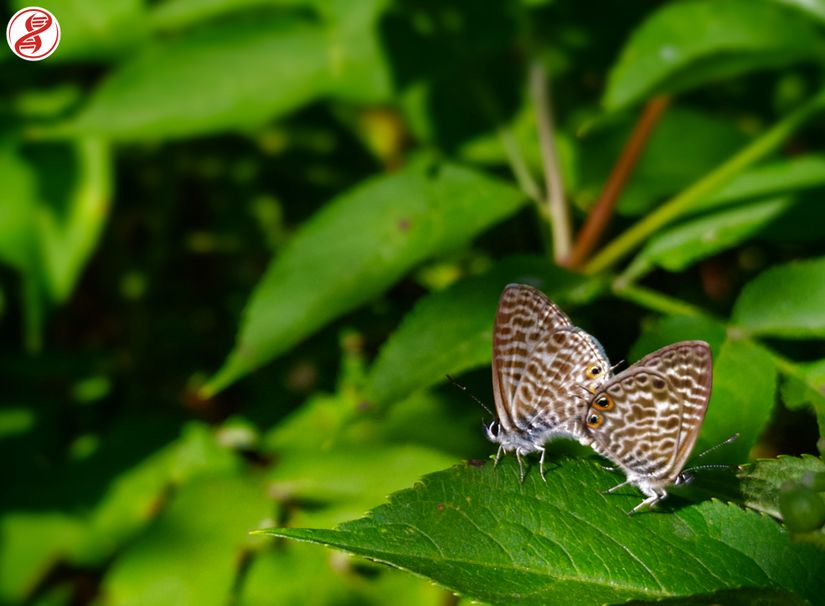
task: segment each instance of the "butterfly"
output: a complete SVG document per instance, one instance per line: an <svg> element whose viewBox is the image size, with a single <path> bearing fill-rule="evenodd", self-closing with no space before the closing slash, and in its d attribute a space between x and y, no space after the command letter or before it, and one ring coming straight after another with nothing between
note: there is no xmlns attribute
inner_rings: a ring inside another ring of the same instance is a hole
<svg viewBox="0 0 825 606"><path fill-rule="evenodd" d="M626 481L612 488L609 493L629 483L637 488L647 497L628 513L632 514L647 506L651 507L667 496L666 487L683 482L682 471L699 434L711 394L712 376L712 354L705 341L683 341L665 347L645 357L603 384L590 400L584 420L583 430L594 450L617 465L626 474Z"/></svg>
<svg viewBox="0 0 825 606"><path fill-rule="evenodd" d="M518 460L522 481L525 475L521 456L540 451L540 475L544 479L544 445L549 439L561 436L574 438L586 444L591 440L583 423L590 398L613 374L603 349L596 339L580 328L573 326L569 318L541 292L527 285L511 284L506 286L500 298L493 333L493 385L497 419L485 428L488 438L499 445L496 464L503 453L514 451Z"/></svg>

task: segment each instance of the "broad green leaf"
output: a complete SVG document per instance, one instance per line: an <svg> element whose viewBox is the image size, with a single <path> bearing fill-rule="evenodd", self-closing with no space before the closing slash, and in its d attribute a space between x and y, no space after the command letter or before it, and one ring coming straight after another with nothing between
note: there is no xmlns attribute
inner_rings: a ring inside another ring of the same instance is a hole
<svg viewBox="0 0 825 606"><path fill-rule="evenodd" d="M410 269L425 259L462 246L476 235L517 210L524 203L520 193L503 182L455 165L447 164L429 169L413 166L401 172L372 179L335 199L306 223L290 243L271 264L248 303L236 345L222 368L203 390L208 394L215 393L284 351L334 318L364 303L384 290Z"/></svg>
<svg viewBox="0 0 825 606"><path fill-rule="evenodd" d="M212 19L224 17L236 12L253 9L261 10L268 7L289 8L310 8L319 3L318 0L166 0L152 6L150 17L153 28L163 31L181 29Z"/></svg>
<svg viewBox="0 0 825 606"><path fill-rule="evenodd" d="M19 511L5 511L0 514L0 602L8 604L23 603L50 568L53 562L58 559L82 536L83 524L77 517L64 512L56 511L36 512L21 510Z"/></svg>
<svg viewBox="0 0 825 606"><path fill-rule="evenodd" d="M810 17L823 23L825 23L825 0L772 0L779 4L783 4L789 7L794 8L806 14Z"/></svg>
<svg viewBox="0 0 825 606"><path fill-rule="evenodd" d="M632 177L623 189L617 205L617 212L623 215L643 215L668 196L676 194L709 172L735 153L746 143L746 136L733 124L709 113L676 106L664 114L646 144L645 149L633 171ZM587 158L581 167L581 181L575 200L579 207L588 208L596 201L633 128L633 120L629 116L610 127L605 127L585 137L580 144L582 157Z"/></svg>
<svg viewBox="0 0 825 606"><path fill-rule="evenodd" d="M242 551L249 541L246 535L273 515L273 506L266 496L264 487L258 482L233 474L221 474L201 477L182 486L173 494L169 503L152 527L118 557L103 580L102 589L110 605L168 603L205 606L226 604L230 598Z"/></svg>
<svg viewBox="0 0 825 606"><path fill-rule="evenodd" d="M747 462L749 453L764 431L771 417L775 402L777 374L772 357L760 345L746 340L727 339L723 344L713 366L714 377L711 396L697 449L708 448L720 443L733 434L739 432L739 439L715 452L715 458L726 463Z"/></svg>
<svg viewBox="0 0 825 606"><path fill-rule="evenodd" d="M714 359L719 357L722 345L726 337L726 327L721 323L710 318L702 317L676 316L664 316L646 325L644 331L631 348L627 362L631 364L656 350L678 341L687 340L704 340L710 345ZM610 354L615 358L620 352Z"/></svg>
<svg viewBox="0 0 825 606"><path fill-rule="evenodd" d="M281 452L279 464L269 476L269 493L284 502L307 502L315 504L312 508L296 512L291 521L292 525L330 526L361 515L370 508L382 503L386 495L412 484L423 475L456 463L458 459L433 449L412 445L377 445L362 447L343 444L330 449L293 449Z"/></svg>
<svg viewBox="0 0 825 606"><path fill-rule="evenodd" d="M754 203L746 206L723 210L713 214L679 224L660 232L651 238L634 260L630 271L634 274L645 272L655 266L674 272L682 271L700 260L733 247L748 239L786 211L794 204L794 200L789 198L777 198Z"/></svg>
<svg viewBox="0 0 825 606"><path fill-rule="evenodd" d="M327 51L321 26L292 19L271 17L247 21L233 21L198 30L163 43L152 44L118 67L96 91L77 117L62 129L63 133L134 140L150 140L210 133L228 129L254 126L295 109L326 90Z"/></svg>
<svg viewBox="0 0 825 606"><path fill-rule="evenodd" d="M400 606L442 606L450 601L444 590L423 579L398 571L366 564L361 560L334 553L315 545L293 543L278 546L266 552L257 554L249 567L237 602L238 606L257 606L313 604L319 605L346 604L369 606L382 606L389 604ZM307 593L311 587L311 598Z"/></svg>
<svg viewBox="0 0 825 606"><path fill-rule="evenodd" d="M546 291L551 298L562 304L570 300L571 294L595 285L594 281L553 266L543 259L526 257L509 259L483 274L463 281L421 299L380 351L379 355L368 376L367 398L380 406L403 399L414 391L442 381L446 374L455 374L489 363L491 358L492 340L492 326L499 296L506 285L512 282L528 283Z"/></svg>
<svg viewBox="0 0 825 606"><path fill-rule="evenodd" d="M793 192L825 187L825 157L817 155L810 154L805 156L792 157L755 166L733 178L729 183L721 188L718 192L698 201L691 211L701 212L718 207L734 204L744 201L770 197Z"/></svg>
<svg viewBox="0 0 825 606"><path fill-rule="evenodd" d="M780 520L779 497L783 484L788 481L803 481L807 474L825 473L825 463L819 458L807 454L801 457L780 456L776 459L768 459L760 460L743 468L738 475L740 479L740 489L746 506L757 511L768 514Z"/></svg>
<svg viewBox="0 0 825 606"><path fill-rule="evenodd" d="M752 71L780 67L804 60L817 58L822 53L822 39L813 24L801 15L770 2L749 0L691 0L665 5L649 17L632 35L610 75L604 103L608 110L616 110L638 102L658 92L677 92Z"/></svg>
<svg viewBox="0 0 825 606"><path fill-rule="evenodd" d="M305 450L314 448L323 451L344 446L388 445L411 444L428 447L458 457L477 452L479 445L485 442L479 424L480 409L465 394L454 388L437 391L421 391L395 406L382 410L379 415L364 401L356 402L340 396L317 396L309 399L266 434L261 447L264 452L278 456L292 450Z"/></svg>
<svg viewBox="0 0 825 606"><path fill-rule="evenodd" d="M625 512L641 500L635 488L609 495L602 492L617 482L617 475L604 471L593 461L561 460L542 483L538 473L529 473L523 485L518 481L518 467L510 456L495 469L492 464L460 466L425 477L416 487L392 495L389 504L374 509L367 517L341 525L337 530L293 528L268 530L269 534L328 545L421 574L460 594L495 604L540 604L557 603L589 605L624 602L631 599L655 601L744 588L762 588L795 594L813 601L821 588L820 570L821 553L813 546L790 544L788 535L772 519L716 501L669 510L677 501L663 504L660 511L628 517Z"/></svg>
<svg viewBox="0 0 825 606"><path fill-rule="evenodd" d="M825 257L771 267L758 276L744 287L734 306L731 320L737 325L755 335L766 335L790 338L813 338L825 336L825 307L821 304L825 299Z"/></svg>
<svg viewBox="0 0 825 606"><path fill-rule="evenodd" d="M62 62L75 62L91 60L109 62L127 52L145 39L148 32L143 0L50 0L42 5L49 10L57 17L61 30L61 37L58 49L48 60ZM9 14L21 8L32 6L32 2L25 0L16 0L12 3L15 7Z"/></svg>

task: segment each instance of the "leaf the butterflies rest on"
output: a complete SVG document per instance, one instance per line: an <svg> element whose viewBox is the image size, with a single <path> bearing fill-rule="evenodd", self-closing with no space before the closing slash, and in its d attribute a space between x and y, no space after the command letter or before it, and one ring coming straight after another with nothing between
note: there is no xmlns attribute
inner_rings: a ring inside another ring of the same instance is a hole
<svg viewBox="0 0 825 606"><path fill-rule="evenodd" d="M223 367L204 389L205 393L215 393L269 360L336 317L373 298L423 260L460 246L484 230L520 208L525 199L518 191L502 181L457 165L446 164L432 167L413 166L395 174L377 177L335 199L306 223L290 243L273 261L247 304L236 345Z"/></svg>
<svg viewBox="0 0 825 606"><path fill-rule="evenodd" d="M825 256L814 259L775 266L765 271L745 286L734 306L731 321L752 334L792 338L813 338L825 336L825 306L821 305L825 298Z"/></svg>
<svg viewBox="0 0 825 606"><path fill-rule="evenodd" d="M591 606L635 600L652 601L747 588L763 588L815 600L821 590L821 552L811 545L790 544L788 534L771 518L714 500L690 506L673 499L664 502L658 511L630 517L625 512L638 502L638 493L631 488L609 496L601 493L616 483L619 477L602 469L594 460L562 460L548 472L546 485L533 468L521 485L515 460L507 458L495 469L491 463L462 465L425 477L419 485L392 495L389 503L373 510L367 517L343 524L335 530L295 528L267 530L268 534L323 544L374 559L421 574L462 595L495 604L527 604L572 603Z"/></svg>
<svg viewBox="0 0 825 606"><path fill-rule="evenodd" d="M703 0L691 0L683 2L665 4L637 29L623 49L621 56L611 72L603 103L610 110L617 110L637 102L657 92L676 92L751 71L778 67L807 59L813 59L822 47L822 40L813 24L795 11L788 10L774 3L748 0L729 0L722 2Z"/></svg>

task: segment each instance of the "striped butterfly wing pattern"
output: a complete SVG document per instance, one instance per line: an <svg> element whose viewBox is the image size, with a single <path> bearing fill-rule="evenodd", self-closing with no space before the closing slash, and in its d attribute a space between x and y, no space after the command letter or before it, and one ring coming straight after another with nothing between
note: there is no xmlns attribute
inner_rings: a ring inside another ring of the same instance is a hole
<svg viewBox="0 0 825 606"><path fill-rule="evenodd" d="M592 446L600 454L611 460L625 472L627 481L611 490L629 483L640 489L647 498L634 508L631 514L666 497L666 487L676 482L692 450L701 429L711 392L712 374L712 360L709 345L702 341L686 341L673 344L650 354L609 381L593 396L585 418L584 432L592 438Z"/></svg>
<svg viewBox="0 0 825 606"><path fill-rule="evenodd" d="M488 438L500 444L499 454L514 450L521 464L521 455L539 451L544 453L543 444L552 436L565 435L586 441L582 422L590 396L610 375L609 363L601 347L595 339L584 331L572 325L568 317L540 291L526 285L512 284L506 287L501 296L495 322L493 344L493 383L498 425L494 424L488 428Z"/></svg>

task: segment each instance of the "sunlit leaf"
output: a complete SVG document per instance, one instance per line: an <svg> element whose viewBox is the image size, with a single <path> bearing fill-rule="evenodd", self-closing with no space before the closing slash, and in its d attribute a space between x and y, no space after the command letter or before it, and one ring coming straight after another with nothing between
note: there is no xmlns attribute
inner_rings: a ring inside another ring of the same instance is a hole
<svg viewBox="0 0 825 606"><path fill-rule="evenodd" d="M774 408L777 377L775 366L769 354L760 345L744 340L729 339L723 343L713 365L714 377L711 397L702 430L698 448L708 448L720 443L736 432L740 438L715 453L717 459L729 464L747 462L749 453L764 431L770 419Z"/></svg>
<svg viewBox="0 0 825 606"><path fill-rule="evenodd" d="M813 601L819 590L819 550L809 545L791 545L785 532L769 518L716 501L665 511L627 516L626 511L641 500L635 488L615 494L603 494L617 479L592 461L565 460L547 474L547 484L534 472L520 485L516 462L510 457L495 469L491 464L461 466L426 477L418 486L392 495L390 503L373 510L367 517L341 525L337 530L291 528L270 530L270 534L323 544L368 557L421 574L454 591L486 602L516 604L574 603L585 605L684 597L740 588L761 588L792 593Z"/></svg>
<svg viewBox="0 0 825 606"><path fill-rule="evenodd" d="M289 112L325 91L324 72L327 66L323 31L320 26L290 18L264 18L253 21L232 22L202 29L166 42L149 46L118 67L93 94L85 108L63 131L69 134L102 135L118 139L145 140L187 136L258 125L273 117Z"/></svg>
<svg viewBox="0 0 825 606"><path fill-rule="evenodd" d="M730 182L713 195L698 201L691 212L703 212L716 207L740 203L744 201L770 197L793 192L825 187L825 157L817 155L810 154L796 157L792 157L755 166L733 178Z"/></svg>
<svg viewBox="0 0 825 606"><path fill-rule="evenodd" d="M609 110L616 110L637 102L657 92L677 92L756 70L774 69L802 60L815 58L822 47L822 40L813 24L795 11L787 10L773 3L748 0L729 0L722 2L707 0L692 0L665 5L649 17L634 33L623 49L620 59L611 72L604 103Z"/></svg>
<svg viewBox="0 0 825 606"><path fill-rule="evenodd" d="M249 301L236 345L225 364L204 391L214 393L261 365L333 319L374 297L423 260L462 245L491 225L516 211L524 202L517 190L500 181L455 165L444 165L431 170L414 167L392 175L376 178L337 198L310 220L272 263Z"/></svg>
<svg viewBox="0 0 825 606"><path fill-rule="evenodd" d="M825 298L825 257L771 267L745 286L735 304L732 315L733 322L753 334L777 336L791 338L811 338L825 336L825 307L821 303Z"/></svg>
<svg viewBox="0 0 825 606"><path fill-rule="evenodd" d="M273 504L266 498L264 487L258 482L232 474L222 474L203 477L185 484L174 493L169 504L150 529L119 556L106 576L102 587L111 605L166 602L182 605L213 605L226 604L230 597L242 550L248 542L247 534L273 515Z"/></svg>
<svg viewBox="0 0 825 606"><path fill-rule="evenodd" d="M145 13L145 3L140 0L88 0L81 2L74 0L51 0L45 5L58 19L61 30L60 45L50 61L64 62L95 61L109 62L122 55L146 39L148 32L148 25ZM14 0L13 4L16 8L9 12L33 5L25 0Z"/></svg>
<svg viewBox="0 0 825 606"><path fill-rule="evenodd" d="M789 198L776 198L721 211L668 228L652 237L633 261L634 268L647 268L658 266L673 272L682 271L702 259L738 245L757 233L776 218L780 216L794 204L794 200Z"/></svg>

